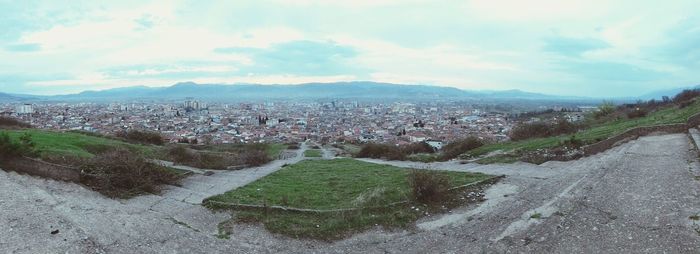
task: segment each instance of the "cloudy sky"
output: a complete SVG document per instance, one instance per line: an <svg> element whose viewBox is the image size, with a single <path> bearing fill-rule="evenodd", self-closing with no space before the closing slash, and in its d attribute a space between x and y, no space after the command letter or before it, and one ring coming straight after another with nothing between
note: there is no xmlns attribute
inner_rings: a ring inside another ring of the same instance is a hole
<svg viewBox="0 0 700 254"><path fill-rule="evenodd" d="M700 84L700 0L638 0L622 1L600 0L572 1L551 0L506 1L496 0L452 1L384 0L172 1L26 1L0 0L0 93L58 94L136 85L164 86L183 81L203 83L243 83L284 84L362 80L414 84L427 84L489 90L515 89L561 95L608 96L638 95L650 91Z"/></svg>

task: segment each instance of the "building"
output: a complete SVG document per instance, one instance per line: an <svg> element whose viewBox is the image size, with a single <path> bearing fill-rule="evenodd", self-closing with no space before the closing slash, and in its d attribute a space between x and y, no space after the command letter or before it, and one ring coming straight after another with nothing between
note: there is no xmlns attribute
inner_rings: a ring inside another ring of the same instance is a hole
<svg viewBox="0 0 700 254"><path fill-rule="evenodd" d="M437 150L439 150L443 147L444 143L443 141L439 140L427 140L426 143L434 149Z"/></svg>
<svg viewBox="0 0 700 254"><path fill-rule="evenodd" d="M583 121L585 118L584 114L579 112L573 112L575 113L570 113L566 114L566 119L570 122L576 122Z"/></svg>
<svg viewBox="0 0 700 254"><path fill-rule="evenodd" d="M16 107L15 113L18 114L32 114L35 112L32 104L24 104Z"/></svg>

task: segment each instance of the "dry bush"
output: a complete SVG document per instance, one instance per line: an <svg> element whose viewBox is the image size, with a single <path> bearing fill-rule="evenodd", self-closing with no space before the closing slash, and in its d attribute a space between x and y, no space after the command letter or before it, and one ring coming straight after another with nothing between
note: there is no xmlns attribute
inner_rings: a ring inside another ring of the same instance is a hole
<svg viewBox="0 0 700 254"><path fill-rule="evenodd" d="M483 141L476 137L469 137L464 139L454 141L449 143L442 148L442 153L440 156L440 160L449 160L455 158L464 153L471 150L475 149L484 145Z"/></svg>
<svg viewBox="0 0 700 254"><path fill-rule="evenodd" d="M690 101L698 97L700 97L700 89L695 89L691 90L685 90L678 94L673 98L673 102L679 104Z"/></svg>
<svg viewBox="0 0 700 254"><path fill-rule="evenodd" d="M449 190L450 186L449 181L449 177L443 174L436 172L425 170L413 170L409 176L409 185L412 191L412 197L414 200L424 204L434 204L449 199Z"/></svg>
<svg viewBox="0 0 700 254"><path fill-rule="evenodd" d="M648 112L646 109L640 109L642 108L633 110L627 112L627 117L630 119L639 118L647 116Z"/></svg>
<svg viewBox="0 0 700 254"><path fill-rule="evenodd" d="M252 149L244 152L241 156L243 161L245 165L252 166L259 166L269 162L272 160L267 153L263 150Z"/></svg>
<svg viewBox="0 0 700 254"><path fill-rule="evenodd" d="M130 130L128 131L121 131L116 133L116 136L124 139L128 141L143 144L164 145L164 139L159 133L155 132L138 130Z"/></svg>
<svg viewBox="0 0 700 254"><path fill-rule="evenodd" d="M430 145L425 142L416 142L418 143L413 143L405 145L404 145L400 147L403 153L407 155L413 154L426 153L434 153L435 151Z"/></svg>
<svg viewBox="0 0 700 254"><path fill-rule="evenodd" d="M407 157L412 154L427 153L435 153L434 149L425 142L420 142L400 146L396 146L388 144L369 143L363 146L359 152L354 156L360 158L381 158L391 160L406 160Z"/></svg>
<svg viewBox="0 0 700 254"><path fill-rule="evenodd" d="M160 185L167 184L176 184L181 177L161 166L149 162L145 157L127 150L114 150L96 156L88 161L85 165L81 166L81 183L82 183L107 196L117 198L127 198L144 193L157 193L160 189Z"/></svg>
<svg viewBox="0 0 700 254"><path fill-rule="evenodd" d="M31 128L31 125L27 123L21 121L15 118L10 117L0 116L0 127L9 128Z"/></svg>
<svg viewBox="0 0 700 254"><path fill-rule="evenodd" d="M580 126L569 122L563 119L561 119L553 124L543 122L525 123L519 124L511 131L510 138L515 141L523 140L533 138L541 138L545 137L556 136L573 133L579 130Z"/></svg>
<svg viewBox="0 0 700 254"><path fill-rule="evenodd" d="M363 146L359 152L354 157L363 158L383 158L391 160L403 160L407 157L401 150L401 149L393 145L385 144L370 143Z"/></svg>

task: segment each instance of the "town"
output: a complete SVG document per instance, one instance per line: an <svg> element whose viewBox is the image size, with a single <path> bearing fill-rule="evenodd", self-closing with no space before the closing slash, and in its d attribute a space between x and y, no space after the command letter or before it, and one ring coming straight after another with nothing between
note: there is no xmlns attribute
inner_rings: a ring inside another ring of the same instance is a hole
<svg viewBox="0 0 700 254"><path fill-rule="evenodd" d="M394 144L398 145L410 143L427 141L437 149L444 143L469 136L473 136L494 141L508 140L508 134L513 125L520 121L511 111L489 109L485 106L464 102L414 102L372 103L336 100L321 102L277 102L228 104L224 103L209 103L190 98L178 103L70 103L2 104L0 115L17 117L39 129L86 131L104 134L113 134L123 130L135 129L159 132L169 143L225 144L230 143L273 143L296 142L308 139L323 143L336 142L364 143L371 142ZM583 113L566 114L570 121L582 121ZM542 108L551 111L567 111L560 106ZM569 110L578 112L587 107L577 107ZM540 120L534 117L527 120Z"/></svg>

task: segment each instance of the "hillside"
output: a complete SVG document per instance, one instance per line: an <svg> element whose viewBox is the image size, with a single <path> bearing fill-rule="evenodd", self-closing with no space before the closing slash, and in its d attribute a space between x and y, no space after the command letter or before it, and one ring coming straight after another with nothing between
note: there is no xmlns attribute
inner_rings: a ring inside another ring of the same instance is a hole
<svg viewBox="0 0 700 254"><path fill-rule="evenodd" d="M140 99L165 100L182 99L188 97L211 100L248 100L309 99L347 98L362 99L457 99L490 99L494 100L513 99L536 100L592 100L587 98L554 96L542 94L525 92L518 90L496 91L471 91L448 87L421 85L407 85L386 83L368 82L309 83L294 85L276 85L242 84L229 85L217 84L198 84L190 82L185 82L166 87L151 87L139 86L96 91L88 91L76 94L43 97L48 100L83 101L100 101L107 100L111 101Z"/></svg>
<svg viewBox="0 0 700 254"><path fill-rule="evenodd" d="M485 155L492 152L501 151L498 155L482 159L478 162L484 163L503 162L512 162L517 161L522 154L540 149L547 149L557 147L574 136L584 144L591 144L624 132L629 129L637 127L649 126L666 124L685 123L689 117L700 112L700 100L696 100L693 104L683 108L673 105L668 106L644 117L633 119L626 119L624 118L602 123L595 124L574 134L542 138L536 138L519 141L489 144L473 150L463 155L462 158L474 158Z"/></svg>

